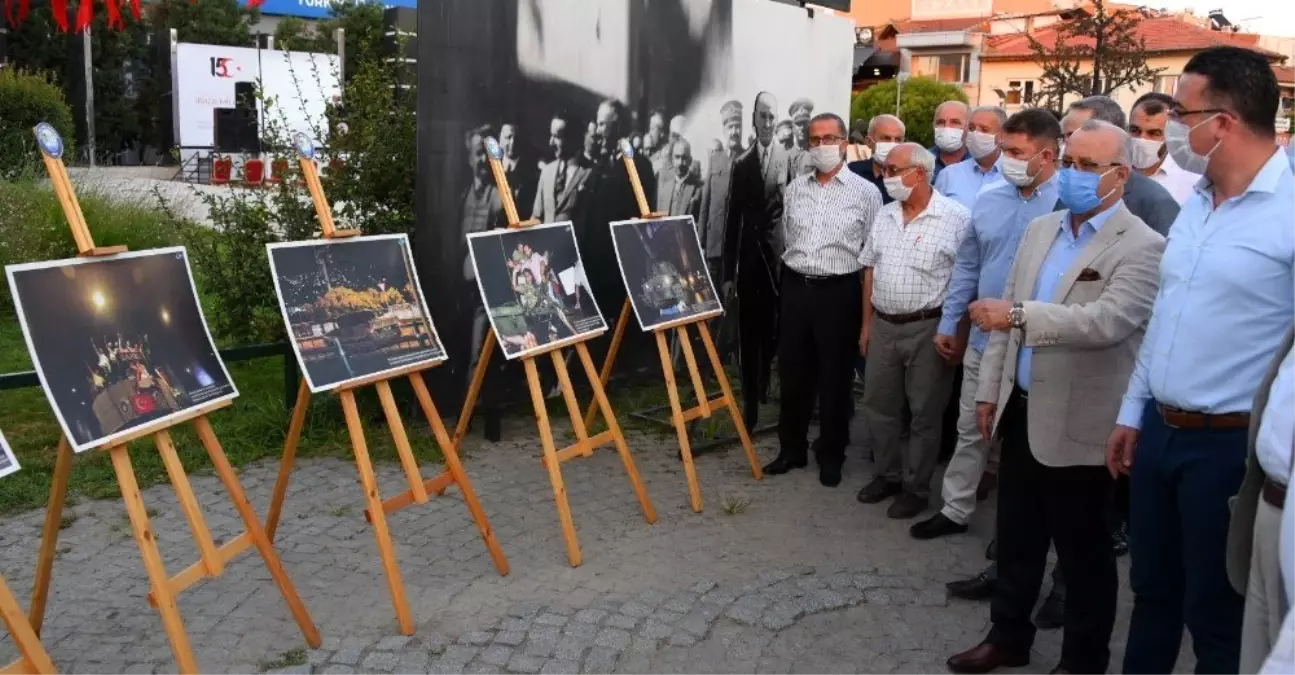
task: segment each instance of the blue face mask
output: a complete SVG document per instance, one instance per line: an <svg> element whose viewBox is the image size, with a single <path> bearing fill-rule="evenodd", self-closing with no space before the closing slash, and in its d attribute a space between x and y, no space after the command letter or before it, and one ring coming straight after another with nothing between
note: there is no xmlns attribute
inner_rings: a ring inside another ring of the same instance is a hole
<svg viewBox="0 0 1295 675"><path fill-rule="evenodd" d="M1064 168L1059 171L1059 197L1062 202L1071 213L1078 214L1088 213L1096 209L1113 190L1105 195L1097 195L1099 183L1102 177L1114 170L1114 167L1101 174L1095 174L1072 168Z"/></svg>

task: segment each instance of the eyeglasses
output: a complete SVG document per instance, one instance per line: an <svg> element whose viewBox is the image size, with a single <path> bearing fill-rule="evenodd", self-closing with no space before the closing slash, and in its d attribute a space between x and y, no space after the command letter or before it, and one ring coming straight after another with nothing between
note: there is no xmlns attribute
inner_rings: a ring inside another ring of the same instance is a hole
<svg viewBox="0 0 1295 675"><path fill-rule="evenodd" d="M882 170L884 177L890 177L901 176L917 168L916 166L902 167L897 167L889 165L883 165Z"/></svg>
<svg viewBox="0 0 1295 675"><path fill-rule="evenodd" d="M1169 109L1167 117L1170 119L1180 121L1182 117L1198 114L1227 114L1231 115L1232 113L1226 109L1219 108L1189 109L1185 109L1178 107Z"/></svg>
<svg viewBox="0 0 1295 675"><path fill-rule="evenodd" d="M1092 162L1087 160L1077 160L1067 157L1061 160L1060 167L1067 169L1077 169L1080 171L1090 173L1100 173L1103 169L1107 169L1122 166L1120 163L1105 163L1101 164Z"/></svg>
<svg viewBox="0 0 1295 675"><path fill-rule="evenodd" d="M836 145L848 139L844 137L833 135L826 136L808 136L808 144L812 147L822 145Z"/></svg>

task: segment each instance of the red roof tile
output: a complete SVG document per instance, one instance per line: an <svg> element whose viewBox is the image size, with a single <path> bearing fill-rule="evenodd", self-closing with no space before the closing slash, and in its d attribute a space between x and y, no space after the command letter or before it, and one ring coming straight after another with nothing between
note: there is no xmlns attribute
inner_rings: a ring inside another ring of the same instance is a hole
<svg viewBox="0 0 1295 675"><path fill-rule="evenodd" d="M1272 69L1279 83L1284 84L1295 84L1295 67L1290 67L1274 65L1273 64Z"/></svg>
<svg viewBox="0 0 1295 675"><path fill-rule="evenodd" d="M935 32L956 31L962 31L979 27L987 22L987 17L970 17L966 18L921 20L908 20L898 21L891 24L899 35L905 34Z"/></svg>
<svg viewBox="0 0 1295 675"><path fill-rule="evenodd" d="M1280 58L1279 54L1256 47L1257 36L1219 32L1193 25L1174 16L1145 18L1137 26L1137 35L1145 40L1147 51L1153 53L1182 52L1194 52L1211 47L1227 45L1248 47L1274 58ZM1017 60L1034 56L1028 38L1022 33L991 38L982 59L993 60ZM1048 48L1055 46L1057 41L1057 32L1050 26L1033 33L1035 39ZM1076 46L1085 45L1092 46L1093 40L1086 38L1071 38L1069 44Z"/></svg>

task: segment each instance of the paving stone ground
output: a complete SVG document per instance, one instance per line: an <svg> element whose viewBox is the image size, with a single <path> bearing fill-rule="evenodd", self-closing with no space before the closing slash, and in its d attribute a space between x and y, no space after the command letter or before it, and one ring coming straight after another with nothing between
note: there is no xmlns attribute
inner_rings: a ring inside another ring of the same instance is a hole
<svg viewBox="0 0 1295 675"><path fill-rule="evenodd" d="M796 672L943 672L947 656L977 643L988 629L988 605L947 598L944 583L980 571L992 526L992 506L977 514L971 533L925 543L908 538L909 521L887 520L884 507L857 504L854 494L871 475L865 452L852 446L841 487L823 488L813 468L755 482L737 446L697 459L706 510L692 513L672 434L631 433L629 443L660 519L645 523L616 453L608 449L562 466L585 562L580 568L569 567L534 428L525 419L506 423L504 443L469 439L464 462L511 566L509 577L498 576L456 489L426 505L410 507L389 519L418 632L410 638L399 634L353 464L335 460L302 460L294 475L276 547L324 637L322 649L309 650L255 552L237 558L221 578L204 582L181 595L180 606L203 672L357 673ZM176 668L158 616L146 603L147 579L120 501L85 501L68 509L73 521L62 533L44 636L52 657L64 672L171 672ZM0 521L0 567L24 604L29 596L43 512L34 511ZM168 568L173 574L197 558L186 522L168 485L144 491ZM241 532L241 524L216 478L197 474L192 481L218 543ZM241 479L262 516L278 469L276 460L244 467ZM1056 665L1061 635L1041 631L1028 672L1046 672ZM1127 630L1129 598L1125 582L1113 644L1113 670L1118 670ZM399 466L380 466L379 479L386 496L405 488ZM762 461L776 455L776 437L756 439ZM8 639L0 640L0 664L17 656Z"/></svg>

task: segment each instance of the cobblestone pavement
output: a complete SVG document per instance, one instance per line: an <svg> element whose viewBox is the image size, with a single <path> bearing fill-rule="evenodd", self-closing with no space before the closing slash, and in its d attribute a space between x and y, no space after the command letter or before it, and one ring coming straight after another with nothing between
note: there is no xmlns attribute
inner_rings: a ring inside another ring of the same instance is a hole
<svg viewBox="0 0 1295 675"><path fill-rule="evenodd" d="M389 518L418 632L410 638L399 634L353 465L337 460L303 460L295 472L276 546L324 637L323 649L309 650L254 550L228 566L224 575L184 592L179 603L203 672L644 672L941 672L948 655L979 642L988 629L988 605L948 599L943 584L981 569L993 510L978 515L970 534L916 543L906 535L910 522L887 520L883 507L858 504L854 494L869 477L869 466L852 447L840 488L822 488L813 469L754 482L738 447L697 459L706 509L692 513L672 434L633 433L628 439L660 518L653 526L644 521L616 454L608 449L562 466L585 561L579 569L568 566L550 488L532 426L510 421L501 444L470 438L464 461L513 571L499 577L456 490ZM62 531L44 637L54 659L64 672L169 672L175 667L158 615L146 604L147 580L120 501L85 501L68 509L70 524ZM24 603L29 593L43 514L37 510L0 522L0 567ZM195 559L196 551L170 487L162 484L143 493L171 573ZM192 480L218 544L243 529L216 478L199 474ZM262 515L277 471L277 461L244 467L241 478ZM1047 672L1056 664L1060 635L1040 632L1030 672ZM1111 662L1118 669L1128 622L1128 590L1123 588ZM388 496L405 487L398 465L380 467L379 480ZM756 439L764 460L776 454L776 438ZM16 657L10 641L0 639L0 664Z"/></svg>

